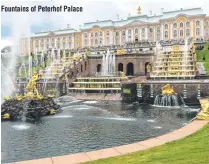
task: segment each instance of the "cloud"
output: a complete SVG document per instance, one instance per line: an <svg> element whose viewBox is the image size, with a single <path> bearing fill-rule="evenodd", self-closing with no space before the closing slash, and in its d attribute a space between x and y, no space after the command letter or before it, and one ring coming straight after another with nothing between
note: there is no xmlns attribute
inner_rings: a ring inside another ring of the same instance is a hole
<svg viewBox="0 0 209 164"><path fill-rule="evenodd" d="M46 31L48 25L51 25L56 28L65 28L69 23L74 28L78 29L80 24L81 25L86 22L90 22L98 20L116 19L118 14L120 15L120 19L125 19L129 13L132 15L136 15L138 6L142 7L142 14L149 14L151 9L153 14L161 14L161 8L164 8L164 11L174 10L184 8L203 7L205 13L209 15L209 1L205 0L193 1L191 4L191 0L174 0L170 1L164 0L140 0L142 1L134 0L122 0L118 1L108 0L74 0L44 1L17 1L13 2L5 0L7 1L2 2L2 5L9 6L20 6L20 4L23 6L29 6L29 7L37 5L46 6L60 5L77 6L83 6L83 13L73 13L63 12L59 13L55 12L46 13L46 12L13 13L9 13L1 12L2 24L7 26L12 29L12 34L13 38L17 38L24 35L31 35L31 26L37 26L44 25Z"/></svg>

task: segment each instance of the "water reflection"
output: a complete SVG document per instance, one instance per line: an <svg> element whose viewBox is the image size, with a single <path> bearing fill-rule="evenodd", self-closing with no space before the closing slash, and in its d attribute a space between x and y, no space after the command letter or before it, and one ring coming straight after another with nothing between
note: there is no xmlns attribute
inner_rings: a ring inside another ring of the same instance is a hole
<svg viewBox="0 0 209 164"><path fill-rule="evenodd" d="M136 142L149 138L161 135L183 126L197 114L198 108L191 109L187 108L178 109L153 107L153 106L146 104L139 104L135 103L131 104L127 104L116 101L106 102L104 101L91 103L83 101L67 104L66 100L63 104L61 100L60 103L64 106L63 112L57 115L43 118L41 122L37 124L31 124L21 123L21 125L27 126L30 128L15 129L14 126L20 125L18 122L2 122L2 162L11 162L18 161L62 155L99 149Z"/></svg>

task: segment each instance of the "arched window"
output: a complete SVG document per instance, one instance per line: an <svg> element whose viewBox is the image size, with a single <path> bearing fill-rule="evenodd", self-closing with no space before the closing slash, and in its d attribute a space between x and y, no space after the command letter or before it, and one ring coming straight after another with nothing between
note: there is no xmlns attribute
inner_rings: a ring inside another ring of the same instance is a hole
<svg viewBox="0 0 209 164"><path fill-rule="evenodd" d="M96 31L95 36L96 37L98 37L98 33Z"/></svg>
<svg viewBox="0 0 209 164"><path fill-rule="evenodd" d="M176 38L177 36L177 30L174 30L173 33L173 37Z"/></svg>
<svg viewBox="0 0 209 164"><path fill-rule="evenodd" d="M157 28L157 33L160 33L160 27Z"/></svg>
<svg viewBox="0 0 209 164"><path fill-rule="evenodd" d="M196 28L196 36L199 36L200 34L200 28Z"/></svg>
<svg viewBox="0 0 209 164"><path fill-rule="evenodd" d="M100 37L104 36L103 35L103 32L101 30L100 32Z"/></svg>
<svg viewBox="0 0 209 164"><path fill-rule="evenodd" d="M205 26L208 26L209 24L209 22L205 22Z"/></svg>
<svg viewBox="0 0 209 164"><path fill-rule="evenodd" d="M130 37L131 33L131 29L128 30L128 34Z"/></svg>
<svg viewBox="0 0 209 164"><path fill-rule="evenodd" d="M174 23L173 26L173 28L177 28L177 23Z"/></svg>
<svg viewBox="0 0 209 164"><path fill-rule="evenodd" d="M107 30L106 35L109 36L109 31L108 32Z"/></svg>
<svg viewBox="0 0 209 164"><path fill-rule="evenodd" d="M119 32L117 30L116 35L117 36L119 36Z"/></svg>
<svg viewBox="0 0 209 164"><path fill-rule="evenodd" d="M95 45L99 44L98 43L98 40L96 38L95 40Z"/></svg>
<svg viewBox="0 0 209 164"><path fill-rule="evenodd" d="M167 40L168 36L168 31L165 31L165 37Z"/></svg>
<svg viewBox="0 0 209 164"><path fill-rule="evenodd" d="M165 24L164 26L167 31L168 28L168 24Z"/></svg>
<svg viewBox="0 0 209 164"><path fill-rule="evenodd" d="M138 28L135 29L135 34L138 34Z"/></svg>
<svg viewBox="0 0 209 164"><path fill-rule="evenodd" d="M143 38L145 35L145 28L142 28L142 31L141 34Z"/></svg>
<svg viewBox="0 0 209 164"><path fill-rule="evenodd" d="M125 36L125 31L124 32L123 30L122 35Z"/></svg>
<svg viewBox="0 0 209 164"><path fill-rule="evenodd" d="M186 23L186 27L188 27L189 29L190 25L190 22L187 21Z"/></svg>
<svg viewBox="0 0 209 164"><path fill-rule="evenodd" d="M91 46L93 46L93 39L91 39Z"/></svg>
<svg viewBox="0 0 209 164"><path fill-rule="evenodd" d="M107 45L109 45L109 37L107 37L106 42Z"/></svg>
<svg viewBox="0 0 209 164"><path fill-rule="evenodd" d="M208 36L209 36L209 29L206 29L205 31L205 35Z"/></svg>
<svg viewBox="0 0 209 164"><path fill-rule="evenodd" d="M200 26L200 21L198 19L196 22L196 26Z"/></svg>
<svg viewBox="0 0 209 164"><path fill-rule="evenodd" d="M160 27L157 27L157 40L159 41L161 37L160 31Z"/></svg>
<svg viewBox="0 0 209 164"><path fill-rule="evenodd" d="M87 33L86 34L85 32L84 37L87 38Z"/></svg>
<svg viewBox="0 0 209 164"><path fill-rule="evenodd" d="M93 37L93 33L91 33L91 37Z"/></svg>
<svg viewBox="0 0 209 164"><path fill-rule="evenodd" d="M116 38L116 45L119 45L119 38Z"/></svg>
<svg viewBox="0 0 209 164"><path fill-rule="evenodd" d="M186 36L189 37L190 37L190 29L187 29L186 32Z"/></svg>
<svg viewBox="0 0 209 164"><path fill-rule="evenodd" d="M85 46L87 46L87 39L85 39L85 40L84 43L85 41Z"/></svg>
<svg viewBox="0 0 209 164"><path fill-rule="evenodd" d="M183 37L183 30L180 30L180 37Z"/></svg>
<svg viewBox="0 0 209 164"><path fill-rule="evenodd" d="M181 29L182 27L183 29L184 25L181 21L180 26Z"/></svg>

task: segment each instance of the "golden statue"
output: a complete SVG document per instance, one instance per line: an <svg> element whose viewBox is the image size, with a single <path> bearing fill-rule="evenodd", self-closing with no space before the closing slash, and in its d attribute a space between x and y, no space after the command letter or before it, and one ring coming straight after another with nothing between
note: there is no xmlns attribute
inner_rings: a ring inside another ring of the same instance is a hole
<svg viewBox="0 0 209 164"><path fill-rule="evenodd" d="M25 97L29 98L34 99L34 98L43 99L43 96L40 94L39 93L36 87L36 85L38 78L38 73L34 73L33 77L32 77L26 87L27 92L25 96Z"/></svg>
<svg viewBox="0 0 209 164"><path fill-rule="evenodd" d="M141 10L140 5L137 10L138 15L141 14Z"/></svg>
<svg viewBox="0 0 209 164"><path fill-rule="evenodd" d="M147 72L150 72L151 70L151 64L148 64L146 68L147 68Z"/></svg>
<svg viewBox="0 0 209 164"><path fill-rule="evenodd" d="M197 119L204 120L209 120L209 100L203 100L201 101L200 99L201 105L202 110L200 112L197 116Z"/></svg>
<svg viewBox="0 0 209 164"><path fill-rule="evenodd" d="M166 96L176 95L176 94L172 86L169 85L171 84L166 84L166 85L162 87L162 95L168 95Z"/></svg>

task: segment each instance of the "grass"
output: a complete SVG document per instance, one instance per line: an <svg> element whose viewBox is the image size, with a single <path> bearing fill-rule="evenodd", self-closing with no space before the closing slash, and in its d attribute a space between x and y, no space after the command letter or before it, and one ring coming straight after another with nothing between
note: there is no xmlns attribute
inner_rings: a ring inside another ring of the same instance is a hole
<svg viewBox="0 0 209 164"><path fill-rule="evenodd" d="M183 139L173 142L160 146L149 149L145 151L133 153L116 157L109 158L90 162L84 163L87 164L209 164L209 124L206 125L206 126L196 133Z"/></svg>
<svg viewBox="0 0 209 164"><path fill-rule="evenodd" d="M209 43L205 43L204 45L204 49L202 50L198 50L196 51L197 55L197 61L200 62L205 62L204 65L205 70L208 76L209 74L209 53L208 46L209 48ZM203 59L203 56L205 56L205 60L201 60Z"/></svg>

